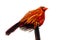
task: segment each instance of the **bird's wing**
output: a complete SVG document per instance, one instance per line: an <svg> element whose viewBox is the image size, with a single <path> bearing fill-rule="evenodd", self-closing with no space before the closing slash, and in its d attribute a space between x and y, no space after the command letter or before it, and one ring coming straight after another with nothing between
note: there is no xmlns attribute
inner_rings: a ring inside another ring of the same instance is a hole
<svg viewBox="0 0 60 40"><path fill-rule="evenodd" d="M34 10L32 11L30 11L27 13L25 15L20 21L20 22L24 22L25 21L33 15L35 14L31 12L34 12Z"/></svg>

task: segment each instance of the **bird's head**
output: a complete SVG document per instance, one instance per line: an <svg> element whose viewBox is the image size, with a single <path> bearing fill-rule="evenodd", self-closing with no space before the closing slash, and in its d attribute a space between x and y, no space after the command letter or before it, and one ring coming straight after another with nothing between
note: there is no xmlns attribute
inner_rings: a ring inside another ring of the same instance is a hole
<svg viewBox="0 0 60 40"><path fill-rule="evenodd" d="M47 8L43 6L39 7L39 9L38 7L37 12L43 13L49 8Z"/></svg>
<svg viewBox="0 0 60 40"><path fill-rule="evenodd" d="M41 12L41 10L45 12L48 8L47 8L43 6L40 7L36 10L40 10Z"/></svg>
<svg viewBox="0 0 60 40"><path fill-rule="evenodd" d="M48 8L41 6L40 8L44 11L46 11Z"/></svg>

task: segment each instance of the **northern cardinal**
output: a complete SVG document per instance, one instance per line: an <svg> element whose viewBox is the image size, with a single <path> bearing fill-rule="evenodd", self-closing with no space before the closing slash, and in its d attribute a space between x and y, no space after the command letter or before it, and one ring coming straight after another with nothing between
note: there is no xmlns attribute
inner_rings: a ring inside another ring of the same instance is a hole
<svg viewBox="0 0 60 40"><path fill-rule="evenodd" d="M26 30L29 29L30 30L31 29L35 29L43 24L43 23L45 19L45 12L47 9L48 8L42 6L34 10L27 12L27 13L19 22L14 25L9 29L6 31L7 36L8 35L13 32L19 27Z"/></svg>

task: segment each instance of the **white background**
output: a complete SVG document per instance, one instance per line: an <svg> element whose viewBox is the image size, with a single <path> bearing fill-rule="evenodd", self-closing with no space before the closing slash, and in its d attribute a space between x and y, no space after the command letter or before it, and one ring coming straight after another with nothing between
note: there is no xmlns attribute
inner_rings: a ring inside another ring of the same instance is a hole
<svg viewBox="0 0 60 40"><path fill-rule="evenodd" d="M29 10L32 10L37 8L41 6L44 6L48 8L48 9L45 13L45 21L43 25L41 26L39 30L40 30L40 32L41 40L60 40L60 1L58 0L0 0L0 40L35 40L35 38L34 31L30 32L27 31L27 32L20 30L19 28L14 32L10 35L8 37L5 33L7 29L8 29L13 25L19 21Z"/></svg>

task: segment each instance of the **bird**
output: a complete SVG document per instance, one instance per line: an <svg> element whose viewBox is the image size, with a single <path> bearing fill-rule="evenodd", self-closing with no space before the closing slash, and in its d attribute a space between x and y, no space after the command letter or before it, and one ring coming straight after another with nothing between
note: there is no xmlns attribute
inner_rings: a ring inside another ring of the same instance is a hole
<svg viewBox="0 0 60 40"><path fill-rule="evenodd" d="M6 35L9 35L17 29L18 27L22 29L23 30L27 30L36 29L38 27L42 27L40 26L44 23L45 17L45 11L49 8L43 7L45 6L42 6L38 7L38 8L27 12L21 20L15 24L10 28L6 31Z"/></svg>

